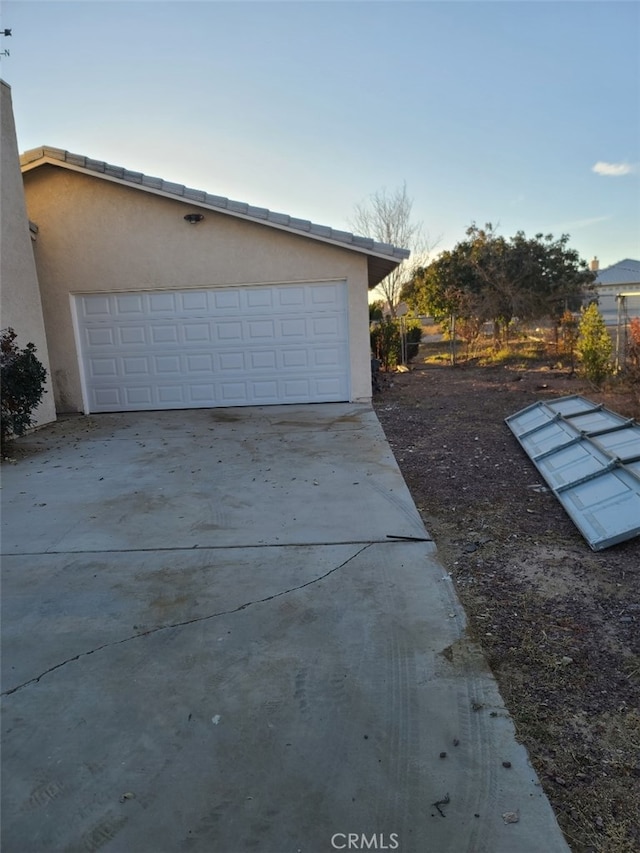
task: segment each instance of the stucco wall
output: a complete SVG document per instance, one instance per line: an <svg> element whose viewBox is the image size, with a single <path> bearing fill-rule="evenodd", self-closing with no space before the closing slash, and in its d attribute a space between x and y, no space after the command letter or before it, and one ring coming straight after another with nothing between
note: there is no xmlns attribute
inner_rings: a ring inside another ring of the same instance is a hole
<svg viewBox="0 0 640 853"><path fill-rule="evenodd" d="M194 226L183 221L185 213L200 210L197 206L48 164L23 174L28 215L39 227L36 256L58 411L82 411L82 401L79 370L70 305L70 294L93 292L162 289L342 279L348 282L351 385L351 401L366 401L371 397L368 315L367 262L364 255L204 209L205 220Z"/></svg>
<svg viewBox="0 0 640 853"><path fill-rule="evenodd" d="M50 366L37 275L24 199L12 106L11 90L8 85L0 80L0 120L1 126L0 163L0 324L2 328L12 327L17 334L16 344L21 348L31 341L37 347L37 355L50 377ZM41 404L33 414L35 424L40 425L55 420L56 414L50 382L46 383L47 391Z"/></svg>

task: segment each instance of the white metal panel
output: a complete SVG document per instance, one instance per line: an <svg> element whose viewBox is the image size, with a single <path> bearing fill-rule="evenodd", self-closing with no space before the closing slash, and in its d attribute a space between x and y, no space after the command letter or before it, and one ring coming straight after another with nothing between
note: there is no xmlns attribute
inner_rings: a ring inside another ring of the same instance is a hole
<svg viewBox="0 0 640 853"><path fill-rule="evenodd" d="M594 443L601 447L611 454L615 456L625 463L630 463L636 460L640 462L640 425L635 424L631 424L625 428L599 435L594 439Z"/></svg>
<svg viewBox="0 0 640 853"><path fill-rule="evenodd" d="M507 418L506 422L545 480L592 548L596 551L640 534L640 425L579 396L575 395L548 402L538 402Z"/></svg>
<svg viewBox="0 0 640 853"><path fill-rule="evenodd" d="M572 395L551 401L544 404L546 408L553 412L561 415L567 417L592 411L599 408L589 401L577 395Z"/></svg>
<svg viewBox="0 0 640 853"><path fill-rule="evenodd" d="M349 356L346 282L333 282L212 289L77 295L76 312L81 361L89 410L95 412L345 401L349 399Z"/></svg>

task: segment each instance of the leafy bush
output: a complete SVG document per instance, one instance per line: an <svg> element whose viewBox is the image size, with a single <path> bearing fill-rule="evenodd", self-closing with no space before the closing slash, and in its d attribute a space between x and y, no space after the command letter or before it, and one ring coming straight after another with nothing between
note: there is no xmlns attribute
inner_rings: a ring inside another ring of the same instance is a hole
<svg viewBox="0 0 640 853"><path fill-rule="evenodd" d="M374 355L380 362L384 370L393 369L402 362L401 320L387 317L372 325L370 332L371 349ZM417 356L422 334L422 323L415 318L405 318L404 323L406 339L406 357L407 363Z"/></svg>
<svg viewBox="0 0 640 853"><path fill-rule="evenodd" d="M32 413L41 401L45 392L46 371L36 356L36 346L30 342L21 350L15 342L17 335L11 327L0 332L0 386L1 408L1 440L3 445L12 436L22 436L33 423Z"/></svg>
<svg viewBox="0 0 640 853"><path fill-rule="evenodd" d="M418 355L419 347L422 337L422 324L417 320L409 320L406 325L407 355L407 361L410 362Z"/></svg>
<svg viewBox="0 0 640 853"><path fill-rule="evenodd" d="M580 373L597 386L601 385L605 378L613 373L612 359L613 343L596 304L592 303L583 311L580 319L576 351L581 364Z"/></svg>
<svg viewBox="0 0 640 853"><path fill-rule="evenodd" d="M401 349L400 332L398 323L388 316L379 321L372 326L370 332L370 339L371 349L374 355L380 362L383 369L387 370L395 368L401 360Z"/></svg>
<svg viewBox="0 0 640 853"><path fill-rule="evenodd" d="M373 302L369 303L369 320L370 324L374 322L379 322L383 320L384 314L384 301L378 300Z"/></svg>

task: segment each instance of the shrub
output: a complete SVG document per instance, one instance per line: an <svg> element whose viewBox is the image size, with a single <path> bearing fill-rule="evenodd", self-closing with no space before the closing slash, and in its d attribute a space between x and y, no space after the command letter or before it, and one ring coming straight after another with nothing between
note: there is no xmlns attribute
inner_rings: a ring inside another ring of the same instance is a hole
<svg viewBox="0 0 640 853"><path fill-rule="evenodd" d="M579 324L578 320L573 313L567 310L563 314L555 328L560 331L560 339L556 348L559 353L569 358L572 373L575 368L575 357L579 336Z"/></svg>
<svg viewBox="0 0 640 853"><path fill-rule="evenodd" d="M603 319L595 303L593 303L584 309L580 321L576 351L581 363L581 373L589 380L598 386L602 384L603 380L613 372L612 362L613 342L607 330Z"/></svg>
<svg viewBox="0 0 640 853"><path fill-rule="evenodd" d="M370 324L374 322L379 322L383 320L384 316L384 302L380 300L369 303L369 320Z"/></svg>
<svg viewBox="0 0 640 853"><path fill-rule="evenodd" d="M371 349L374 355L380 362L383 369L388 370L397 366L401 358L401 350L400 333L398 323L389 317L383 319L371 327L370 336Z"/></svg>
<svg viewBox="0 0 640 853"><path fill-rule="evenodd" d="M421 322L417 320L409 320L406 325L407 355L407 361L409 362L413 360L418 354L423 331Z"/></svg>
<svg viewBox="0 0 640 853"><path fill-rule="evenodd" d="M392 369L402 362L401 320L386 317L372 326L370 332L370 341L372 353L380 362L384 370ZM406 359L408 363L418 354L419 346L422 336L422 323L415 318L405 318L404 323L406 338Z"/></svg>
<svg viewBox="0 0 640 853"><path fill-rule="evenodd" d="M41 401L45 392L46 370L35 355L37 349L33 343L29 343L21 350L15 342L17 335L11 327L0 332L0 386L1 408L1 440L3 445L12 436L22 436L33 423L32 413Z"/></svg>

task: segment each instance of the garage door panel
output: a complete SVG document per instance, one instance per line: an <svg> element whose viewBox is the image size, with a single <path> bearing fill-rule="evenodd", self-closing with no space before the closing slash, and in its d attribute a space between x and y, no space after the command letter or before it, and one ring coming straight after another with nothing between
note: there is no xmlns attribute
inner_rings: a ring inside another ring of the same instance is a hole
<svg viewBox="0 0 640 853"><path fill-rule="evenodd" d="M191 374L196 373L211 373L213 370L213 356L209 353L201 353L197 354L189 355L186 358L186 372Z"/></svg>
<svg viewBox="0 0 640 853"><path fill-rule="evenodd" d="M251 351L247 353L249 364L248 366L250 371L254 371L273 370L277 368L278 364L277 353L273 350L260 350L256 351Z"/></svg>
<svg viewBox="0 0 640 853"><path fill-rule="evenodd" d="M144 326L138 325L133 326L124 326L116 330L104 329L99 331L109 332L113 339L113 344L122 347L147 347L149 342L147 332ZM111 334L113 330L117 333L115 335ZM99 345L97 341L95 345Z"/></svg>
<svg viewBox="0 0 640 853"><path fill-rule="evenodd" d="M282 369L307 369L309 362L309 352L305 349L286 349L281 352L281 358L280 365Z"/></svg>
<svg viewBox="0 0 640 853"><path fill-rule="evenodd" d="M244 330L247 342L250 343L255 341L274 340L276 335L275 321L270 319L261 320L247 321Z"/></svg>
<svg viewBox="0 0 640 853"><path fill-rule="evenodd" d="M188 345L193 343L200 344L204 342L210 343L212 337L211 328L209 323L201 323L185 322L182 327L184 343Z"/></svg>
<svg viewBox="0 0 640 853"><path fill-rule="evenodd" d="M307 323L305 317L293 318L283 319L279 321L279 330L281 338L292 338L305 339L307 335Z"/></svg>
<svg viewBox="0 0 640 853"><path fill-rule="evenodd" d="M243 405L247 403L248 396L247 391L247 382L228 382L222 381L220 384L220 401L226 405Z"/></svg>
<svg viewBox="0 0 640 853"><path fill-rule="evenodd" d="M220 312L231 311L238 314L242 309L240 297L240 290L230 289L228 290L221 290L212 292L209 299L211 307L216 314Z"/></svg>
<svg viewBox="0 0 640 853"><path fill-rule="evenodd" d="M215 327L215 331L214 338L223 343L234 342L243 342L243 329L242 322L238 320L234 321L218 322Z"/></svg>
<svg viewBox="0 0 640 853"><path fill-rule="evenodd" d="M139 356L137 357L126 357L122 359L121 364L122 376L125 378L131 376L148 376L150 372L149 360L143 356Z"/></svg>
<svg viewBox="0 0 640 853"><path fill-rule="evenodd" d="M241 352L226 352L218 353L214 361L214 372L218 371L225 372L240 372L244 371L245 365L245 353Z"/></svg>
<svg viewBox="0 0 640 853"><path fill-rule="evenodd" d="M89 297L83 297L79 299L79 312L81 316L94 319L101 318L111 320L113 312L111 305L111 299L107 296L93 296Z"/></svg>
<svg viewBox="0 0 640 853"><path fill-rule="evenodd" d="M254 401L259 404L268 404L274 399L278 398L278 384L276 380L271 380L259 381L251 380L251 395Z"/></svg>
<svg viewBox="0 0 640 853"><path fill-rule="evenodd" d="M185 313L196 312L209 312L208 295L206 291L196 291L192 292L187 292L177 295L178 304L175 309Z"/></svg>
<svg viewBox="0 0 640 853"><path fill-rule="evenodd" d="M277 303L279 308L289 311L302 309L306 308L305 289L301 287L287 287L276 289Z"/></svg>
<svg viewBox="0 0 640 853"><path fill-rule="evenodd" d="M117 315L130 317L133 314L143 315L145 312L145 301L141 294L130 294L126 295L115 295L115 310Z"/></svg>
<svg viewBox="0 0 640 853"><path fill-rule="evenodd" d="M158 387L158 400L160 407L179 408L185 407L186 400L184 387L181 385L165 385Z"/></svg>
<svg viewBox="0 0 640 853"><path fill-rule="evenodd" d="M173 374L173 375L180 376L183 372L182 359L178 356L152 356L153 374L156 376L165 376Z"/></svg>
<svg viewBox="0 0 640 853"><path fill-rule="evenodd" d="M94 377L98 378L103 377L108 377L111 379L119 376L119 360L115 358L96 358L90 360L89 364L90 374Z"/></svg>
<svg viewBox="0 0 640 853"><path fill-rule="evenodd" d="M310 397L310 384L309 379L302 377L296 379L286 380L283 383L283 396L285 400L293 399L297 399L301 396Z"/></svg>
<svg viewBox="0 0 640 853"><path fill-rule="evenodd" d="M336 347L324 348L315 349L312 353L313 365L318 368L331 367L338 369L340 364L341 355L340 350Z"/></svg>
<svg viewBox="0 0 640 853"><path fill-rule="evenodd" d="M126 387L124 390L124 396L125 404L130 407L143 407L152 405L154 401L152 388L148 386Z"/></svg>
<svg viewBox="0 0 640 853"><path fill-rule="evenodd" d="M89 346L94 347L112 347L115 345L114 334L112 329L95 328L86 330L86 340Z"/></svg>
<svg viewBox="0 0 640 853"><path fill-rule="evenodd" d="M314 395L323 398L329 398L341 393L342 390L339 376L334 378L320 379L315 381Z"/></svg>
<svg viewBox="0 0 640 853"><path fill-rule="evenodd" d="M122 409L122 402L120 388L112 387L101 389L95 389L94 394L95 410L109 410L118 411Z"/></svg>
<svg viewBox="0 0 640 853"><path fill-rule="evenodd" d="M337 285L313 285L309 287L309 292L312 304L315 307L321 305L331 305L338 306L340 301Z"/></svg>
<svg viewBox="0 0 640 853"><path fill-rule="evenodd" d="M311 318L312 333L314 336L321 337L336 338L340 336L340 322L338 316L329 316L325 317Z"/></svg>
<svg viewBox="0 0 640 853"><path fill-rule="evenodd" d="M249 310L257 308L262 310L266 308L269 309L273 308L273 300L274 294L271 289L263 288L258 288L254 289L245 289L246 306Z"/></svg>
<svg viewBox="0 0 640 853"><path fill-rule="evenodd" d="M89 411L109 411L270 404L293 402L328 402L349 400L349 350L345 283L325 285L286 285L189 291L173 291L87 295L76 296L76 313L86 398Z"/></svg>
<svg viewBox="0 0 640 853"><path fill-rule="evenodd" d="M176 302L176 297L173 293L167 292L161 292L163 293L149 294L147 298L148 302L148 311L152 314L167 313L174 314L180 309Z"/></svg>
<svg viewBox="0 0 640 853"><path fill-rule="evenodd" d="M150 327L151 339L151 343L155 345L176 344L179 342L179 331L177 325L173 323L165 325L155 324Z"/></svg>
<svg viewBox="0 0 640 853"><path fill-rule="evenodd" d="M202 403L206 404L210 401L215 399L215 396L213 383L210 382L206 383L189 385L191 400L195 403Z"/></svg>

